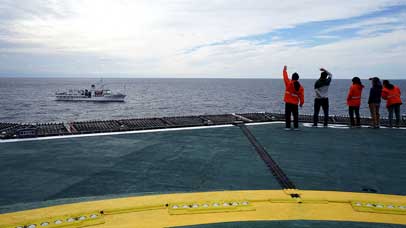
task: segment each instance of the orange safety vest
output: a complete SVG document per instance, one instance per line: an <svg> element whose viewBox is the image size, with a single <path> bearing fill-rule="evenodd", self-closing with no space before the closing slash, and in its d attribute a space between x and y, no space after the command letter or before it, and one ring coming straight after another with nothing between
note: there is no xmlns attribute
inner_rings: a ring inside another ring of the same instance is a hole
<svg viewBox="0 0 406 228"><path fill-rule="evenodd" d="M388 107L394 104L402 104L401 97L401 93L399 87L395 86L393 86L395 87L391 90L387 88L383 88L382 91L382 98L386 100L387 102L386 107Z"/></svg>
<svg viewBox="0 0 406 228"><path fill-rule="evenodd" d="M348 106L352 106L359 107L361 104L361 99L362 91L364 87L363 85L353 84L350 88L349 92L347 96L347 104Z"/></svg>
<svg viewBox="0 0 406 228"><path fill-rule="evenodd" d="M303 86L300 86L299 91L296 91L294 87L294 82L297 80L291 80L288 78L288 74L287 71L283 71L283 74L285 86L286 89L285 90L284 101L287 103L298 105L300 103L302 106L304 103L304 90Z"/></svg>

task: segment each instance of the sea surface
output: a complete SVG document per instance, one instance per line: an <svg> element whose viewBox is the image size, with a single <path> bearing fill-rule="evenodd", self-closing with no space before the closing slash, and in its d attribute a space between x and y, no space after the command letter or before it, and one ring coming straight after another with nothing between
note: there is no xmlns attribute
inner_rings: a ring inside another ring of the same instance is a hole
<svg viewBox="0 0 406 228"><path fill-rule="evenodd" d="M100 79L88 78L0 78L0 122L21 122L26 123L95 120L148 117L235 113L258 112L284 112L283 96L284 88L283 79L168 79L146 78L128 79L104 78L103 82L106 88L127 94L126 101L122 103L66 102L55 101L55 92L70 89L89 89L91 84L97 84ZM337 80L333 79L329 93L331 115L347 115L346 96L352 80L347 79ZM304 79L300 81L305 89L305 106L300 110L301 114L313 114L314 97L313 86L316 79ZM371 81L363 80L365 87L362 98L361 115L369 117L369 111L367 107L367 101ZM402 91L402 100L406 101L406 80L391 80L391 82L399 86ZM381 115L386 116L388 112L382 103L381 108ZM401 106L401 113L406 113L406 106Z"/></svg>

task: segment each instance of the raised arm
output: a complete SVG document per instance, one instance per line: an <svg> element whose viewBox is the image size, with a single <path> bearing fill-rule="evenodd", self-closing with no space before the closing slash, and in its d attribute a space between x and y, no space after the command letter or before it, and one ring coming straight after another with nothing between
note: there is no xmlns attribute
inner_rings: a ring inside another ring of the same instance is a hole
<svg viewBox="0 0 406 228"><path fill-rule="evenodd" d="M289 84L290 80L288 76L287 70L287 66L285 65L283 69L283 75L285 86L287 86Z"/></svg>
<svg viewBox="0 0 406 228"><path fill-rule="evenodd" d="M331 74L333 73L331 73L327 70L324 68L320 68L320 71L326 72L328 76L327 79L330 83L331 80L333 75Z"/></svg>

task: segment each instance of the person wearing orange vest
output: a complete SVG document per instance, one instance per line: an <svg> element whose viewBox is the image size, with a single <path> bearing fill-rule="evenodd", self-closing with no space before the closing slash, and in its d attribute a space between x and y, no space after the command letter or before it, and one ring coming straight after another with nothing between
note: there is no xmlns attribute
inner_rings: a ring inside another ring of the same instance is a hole
<svg viewBox="0 0 406 228"><path fill-rule="evenodd" d="M389 115L389 126L392 127L392 124L393 112L395 112L396 120L396 127L399 127L400 119L400 105L402 104L401 97L401 93L399 87L393 85L387 80L383 80L382 98L387 101L386 107L387 107Z"/></svg>
<svg viewBox="0 0 406 228"><path fill-rule="evenodd" d="M355 76L352 80L352 85L349 90L347 97L347 104L349 108L349 112L351 127L360 126L360 117L359 110L360 108L362 91L364 87L361 82L360 78ZM354 120L354 112L356 116L356 123Z"/></svg>
<svg viewBox="0 0 406 228"><path fill-rule="evenodd" d="M298 81L299 80L299 76L296 72L292 74L292 80L289 79L287 71L287 66L284 66L283 73L284 82L285 86L285 92L284 96L285 106L285 110L286 130L287 130L291 128L291 116L293 113L294 123L294 129L297 130L298 128L298 116L299 114L298 109L298 105L303 106L304 102L304 89Z"/></svg>

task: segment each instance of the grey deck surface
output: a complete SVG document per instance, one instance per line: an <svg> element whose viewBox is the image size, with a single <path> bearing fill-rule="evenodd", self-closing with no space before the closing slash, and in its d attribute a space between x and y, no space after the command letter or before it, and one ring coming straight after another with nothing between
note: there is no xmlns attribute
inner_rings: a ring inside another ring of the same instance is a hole
<svg viewBox="0 0 406 228"><path fill-rule="evenodd" d="M112 198L125 195L137 195L151 193L186 192L210 191L214 190L281 189L275 178L238 127L204 129L151 133L44 140L12 143L0 143L0 213L7 211L39 206L40 202L64 199L87 199L85 197L103 197ZM283 124L248 126L257 139L280 166L299 189L351 191L359 192L373 190L382 193L406 195L406 131L393 129L316 129L303 127L299 132L283 131Z"/></svg>

